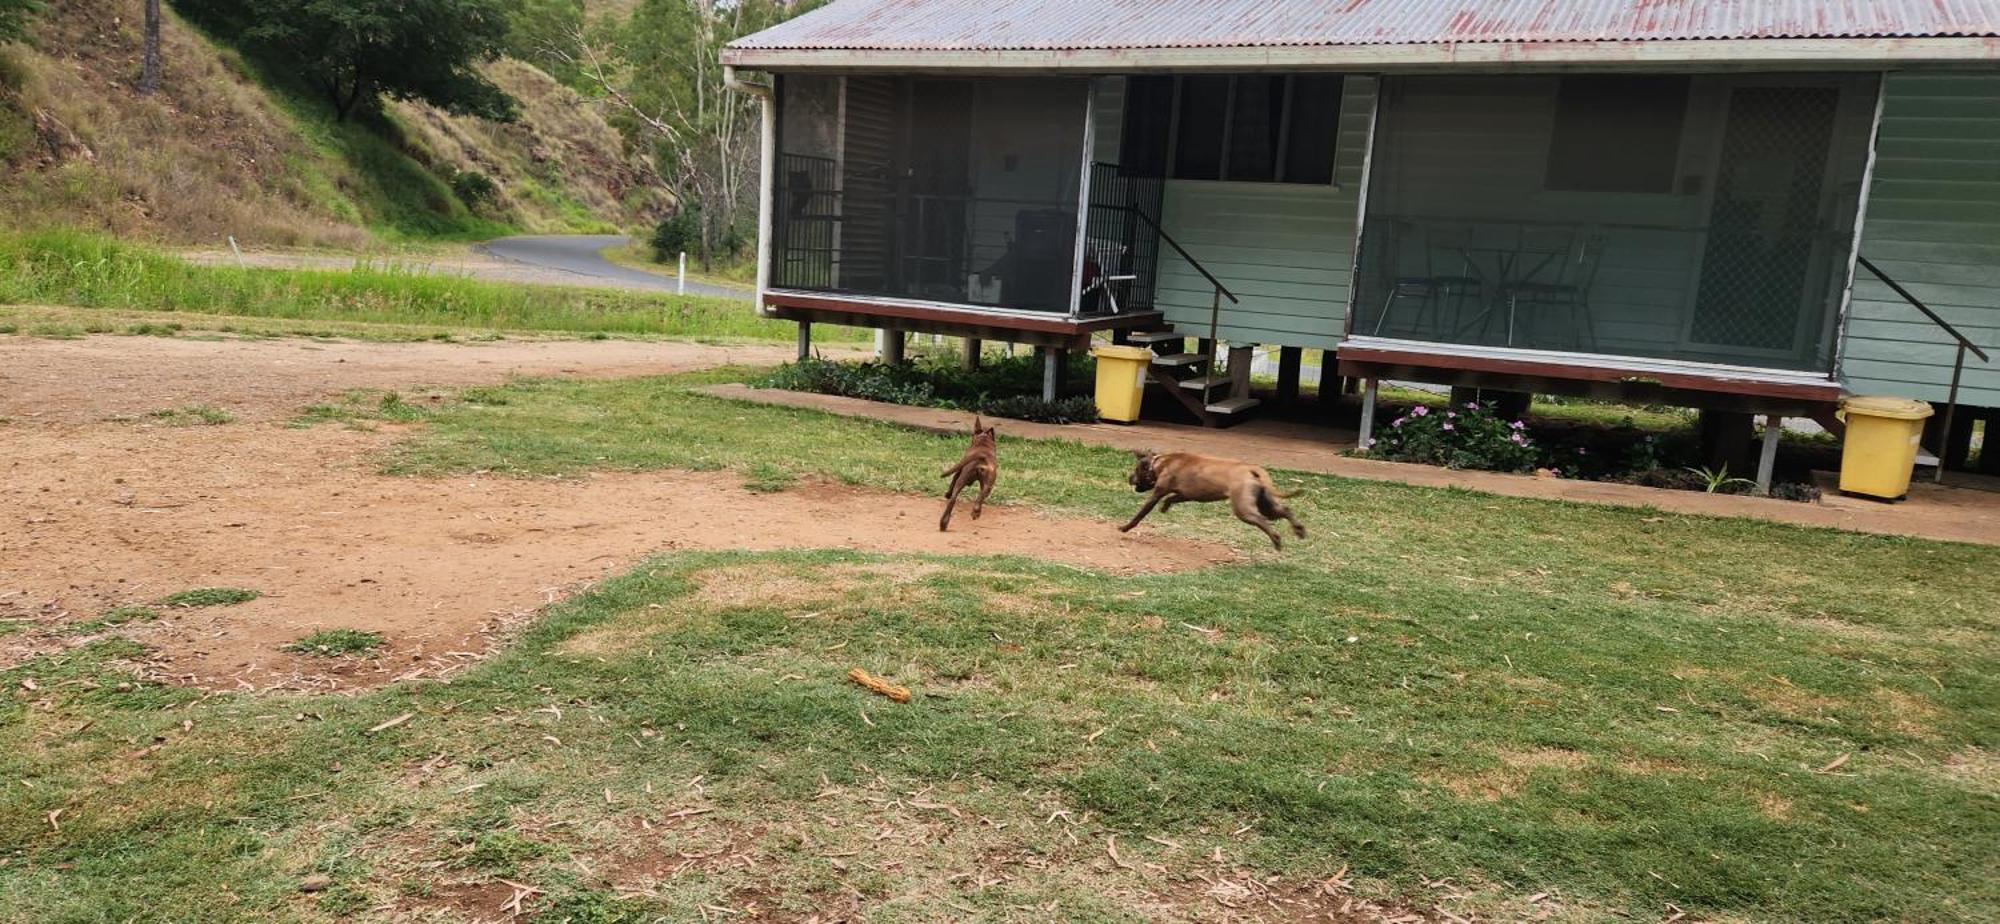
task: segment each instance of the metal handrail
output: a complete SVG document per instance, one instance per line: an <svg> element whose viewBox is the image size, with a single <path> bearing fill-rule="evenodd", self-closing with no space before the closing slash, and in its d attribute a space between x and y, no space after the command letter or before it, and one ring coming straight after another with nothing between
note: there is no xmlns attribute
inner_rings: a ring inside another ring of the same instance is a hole
<svg viewBox="0 0 2000 924"><path fill-rule="evenodd" d="M1864 257L1857 254L1856 261L1937 326L1952 336L1957 341L1957 346L1950 387L1948 391L1946 411L1941 423L1938 463L1934 475L1934 483L1942 483L1955 415L1966 351L1971 351L1983 362L1991 363L1989 355L1928 306Z"/></svg>
<svg viewBox="0 0 2000 924"><path fill-rule="evenodd" d="M1141 209L1134 207L1125 207L1144 221L1177 253L1210 282L1221 295L1228 298L1233 303L1240 303L1239 299L1182 246L1177 242L1153 219Z"/></svg>
<svg viewBox="0 0 2000 924"><path fill-rule="evenodd" d="M1136 207L1129 207L1130 211L1148 224L1158 235L1165 242L1214 287L1211 308L1210 330L1207 341L1210 354L1207 360L1210 374L1215 374L1218 357L1216 353L1219 341L1219 314L1221 298L1226 297L1234 304L1240 304L1240 300L1195 258L1180 245L1155 221L1142 210Z"/></svg>
<svg viewBox="0 0 2000 924"><path fill-rule="evenodd" d="M1984 362L1991 362L1991 357L1958 330L1905 288L1887 275L1866 258L1856 255L1858 264L1869 271L1912 306L1917 309L1936 325L1955 338L1962 348L1970 350Z"/></svg>

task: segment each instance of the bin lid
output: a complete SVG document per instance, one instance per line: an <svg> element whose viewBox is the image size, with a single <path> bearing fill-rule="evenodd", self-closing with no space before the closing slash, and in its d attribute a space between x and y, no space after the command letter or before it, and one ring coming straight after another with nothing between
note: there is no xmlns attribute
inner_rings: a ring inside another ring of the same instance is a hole
<svg viewBox="0 0 2000 924"><path fill-rule="evenodd" d="M1852 396L1843 400L1841 409L1847 413L1891 419L1913 420L1926 419L1934 414L1933 408L1927 402L1892 396Z"/></svg>
<svg viewBox="0 0 2000 924"><path fill-rule="evenodd" d="M1103 345L1092 349L1092 355L1099 358L1104 358L1143 361L1150 361L1154 355L1151 350L1143 347L1119 345Z"/></svg>

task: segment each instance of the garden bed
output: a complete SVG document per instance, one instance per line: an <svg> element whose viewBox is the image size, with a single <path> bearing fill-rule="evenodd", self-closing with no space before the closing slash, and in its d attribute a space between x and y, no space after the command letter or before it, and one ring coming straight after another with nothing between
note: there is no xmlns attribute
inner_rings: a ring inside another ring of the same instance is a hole
<svg viewBox="0 0 2000 924"><path fill-rule="evenodd" d="M862 398L890 403L976 412L999 417L1055 424L1096 422L1098 411L1091 396L1073 396L1050 402L1040 398L1042 366L1033 356L990 358L980 368L969 369L954 360L923 358L899 365L874 362L840 362L811 358L780 367L752 384L760 387ZM1077 380L1090 365L1086 359L1072 357L1068 380Z"/></svg>
<svg viewBox="0 0 2000 924"><path fill-rule="evenodd" d="M1711 493L1742 494L1754 492L1754 482L1728 467L1711 468L1703 464L1692 415L1657 409L1633 409L1618 418L1596 411L1620 407L1593 403L1584 414L1565 404L1556 413L1503 417L1490 405L1476 402L1454 405L1440 397L1411 391L1408 401L1386 400L1377 411L1389 420L1369 446L1354 451L1360 457L1445 466L1449 468L1510 472ZM1827 467L1833 444L1812 437L1787 434L1788 444L1772 487L1773 497L1809 502L1819 500L1820 490L1810 482L1812 467ZM1645 427L1634 418L1645 416Z"/></svg>

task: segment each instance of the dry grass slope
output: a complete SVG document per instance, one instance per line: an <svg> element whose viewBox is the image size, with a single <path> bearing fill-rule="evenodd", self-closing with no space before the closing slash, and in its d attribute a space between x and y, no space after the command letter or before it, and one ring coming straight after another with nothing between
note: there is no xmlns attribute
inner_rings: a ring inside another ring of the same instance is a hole
<svg viewBox="0 0 2000 924"><path fill-rule="evenodd" d="M537 233L605 229L652 223L662 217L671 200L650 161L626 153L623 137L604 120L600 104L586 99L540 70L517 60L503 59L484 68L487 76L521 103L521 118L511 125L449 114L425 103L392 103L392 111L432 162L486 175L498 185L495 200L480 211L524 230Z"/></svg>
<svg viewBox="0 0 2000 924"><path fill-rule="evenodd" d="M599 108L530 65L507 59L489 65L489 75L522 103L522 120L506 125L449 115L423 104L393 103L384 126L335 125L312 100L291 99L264 86L252 67L169 13L162 32L167 76L158 95L144 98L135 88L140 56L141 0L53 0L37 21L33 45L0 49L0 227L81 226L154 242L220 244L227 235L249 244L361 248L376 240L481 238L517 229L538 232L615 230L652 223L670 201L649 162L630 154ZM498 184L493 196L467 209L449 183L460 171L478 171Z"/></svg>
<svg viewBox="0 0 2000 924"><path fill-rule="evenodd" d="M224 235L271 244L356 246L368 240L355 212L334 189L336 165L325 162L299 135L291 120L248 76L240 61L222 53L171 14L163 25L163 49L169 77L154 98L140 97L135 88L140 52L140 3L135 0L55 0L40 18L34 47L10 47L12 80L0 80L0 213L13 226L85 224L120 235L160 240L219 242Z"/></svg>

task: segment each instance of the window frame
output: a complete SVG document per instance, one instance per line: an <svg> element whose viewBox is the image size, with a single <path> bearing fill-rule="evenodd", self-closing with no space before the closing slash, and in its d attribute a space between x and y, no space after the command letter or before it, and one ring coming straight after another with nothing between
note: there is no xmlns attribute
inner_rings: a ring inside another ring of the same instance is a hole
<svg viewBox="0 0 2000 924"><path fill-rule="evenodd" d="M1335 97L1336 116L1331 120L1334 136L1330 149L1332 161L1325 167L1328 177L1325 181L1289 179L1298 74L1271 74L1251 72L1195 76L1225 76L1227 80L1219 126L1219 157L1214 178L1180 176L1184 92L1187 75L1139 75L1132 79L1163 79L1171 81L1171 93L1167 94L1168 126L1164 142L1163 179L1193 182L1215 182L1341 188L1338 172L1339 156L1340 115L1344 107L1345 74L1332 75L1341 78L1342 93ZM1231 162L1240 81L1244 77L1273 77L1278 79L1277 91L1281 98L1279 125L1272 154L1271 179L1231 179ZM1129 134L1121 138L1120 162L1128 161L1124 148L1133 142ZM1128 105L1133 96L1128 90L1126 97Z"/></svg>

